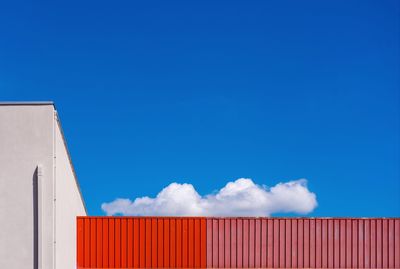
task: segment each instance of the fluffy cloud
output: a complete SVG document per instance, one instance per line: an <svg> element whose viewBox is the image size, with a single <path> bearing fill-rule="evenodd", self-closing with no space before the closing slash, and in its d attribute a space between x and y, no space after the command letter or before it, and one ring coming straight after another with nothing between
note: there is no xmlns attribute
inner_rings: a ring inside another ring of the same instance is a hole
<svg viewBox="0 0 400 269"><path fill-rule="evenodd" d="M159 192L155 198L145 197L137 198L132 201L129 199L117 199L111 202L102 204L102 208L108 216L117 214L126 215L151 216L158 216L162 215L169 216L268 216L274 213L288 213L307 214L314 210L317 205L316 195L308 190L306 180L302 179L278 184L270 188L255 184L251 179L241 178L233 182L229 182L221 189L215 193L203 196L200 195L191 184L186 184L172 183Z"/></svg>

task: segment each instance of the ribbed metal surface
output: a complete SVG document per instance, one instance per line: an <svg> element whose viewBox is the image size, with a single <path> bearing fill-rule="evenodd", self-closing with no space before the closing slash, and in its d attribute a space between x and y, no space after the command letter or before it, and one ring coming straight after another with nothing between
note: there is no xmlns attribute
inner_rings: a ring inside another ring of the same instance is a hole
<svg viewBox="0 0 400 269"><path fill-rule="evenodd" d="M102 218L88 217L78 217L78 257L78 268L197 268L202 267L229 268L400 268L400 219L367 219L297 218L200 218L106 217Z"/></svg>
<svg viewBox="0 0 400 269"><path fill-rule="evenodd" d="M206 220L203 218L157 218L153 217L145 218L131 218L117 217L107 218L85 217L78 217L77 222L77 264L78 268L188 268L202 268L206 267Z"/></svg>
<svg viewBox="0 0 400 269"><path fill-rule="evenodd" d="M248 268L400 268L400 219L329 219L253 218L208 218L207 223L207 267L220 268L227 267Z"/></svg>

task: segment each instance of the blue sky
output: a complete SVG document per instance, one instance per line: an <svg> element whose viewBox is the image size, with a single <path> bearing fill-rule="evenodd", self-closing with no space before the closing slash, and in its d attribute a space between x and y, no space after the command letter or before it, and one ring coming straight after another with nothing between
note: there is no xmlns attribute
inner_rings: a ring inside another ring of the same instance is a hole
<svg viewBox="0 0 400 269"><path fill-rule="evenodd" d="M13 1L0 3L0 100L55 100L89 213L93 215L102 215L101 204L119 197L130 198L155 194L173 181L191 183L203 195L221 188L228 182L242 177L251 178L257 183L272 186L279 183L306 177L309 189L317 195L318 207L308 216L400 216L400 2L393 1L92 1L34 3Z"/></svg>

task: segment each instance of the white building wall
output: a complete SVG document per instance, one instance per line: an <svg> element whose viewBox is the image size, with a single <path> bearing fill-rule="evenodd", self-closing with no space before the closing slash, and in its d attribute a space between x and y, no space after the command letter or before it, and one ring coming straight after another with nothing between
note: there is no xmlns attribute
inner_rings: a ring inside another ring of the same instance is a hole
<svg viewBox="0 0 400 269"><path fill-rule="evenodd" d="M68 269L76 267L76 216L85 216L86 214L85 208L79 190L72 165L71 164L60 124L56 124L55 132L56 164L55 168L56 182L56 269Z"/></svg>
<svg viewBox="0 0 400 269"><path fill-rule="evenodd" d="M30 104L0 104L0 268L16 269L25 268L41 269L60 268L75 268L76 260L76 246L75 215L86 215L82 199L79 192L68 156L56 118L56 112L52 103ZM37 166L41 167L41 175L38 183ZM35 223L39 224L35 229Z"/></svg>

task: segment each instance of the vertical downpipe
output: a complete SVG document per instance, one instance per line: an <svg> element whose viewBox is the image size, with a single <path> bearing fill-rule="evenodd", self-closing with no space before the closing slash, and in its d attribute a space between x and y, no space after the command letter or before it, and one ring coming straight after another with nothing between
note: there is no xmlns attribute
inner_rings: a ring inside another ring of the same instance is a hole
<svg viewBox="0 0 400 269"><path fill-rule="evenodd" d="M58 112L54 111L53 130L53 269L56 269L56 151L56 125L58 120L57 117L57 113Z"/></svg>
<svg viewBox="0 0 400 269"><path fill-rule="evenodd" d="M36 202L36 207L35 234L36 240L35 249L36 247L35 253L36 251L35 269L42 269L42 256L43 258L42 244L43 240L42 239L43 234L42 232L43 222L42 218L43 212L43 206L42 208L43 202L42 192L43 188L42 189L43 181L43 170L41 165L38 165L36 171L36 181L37 179L36 186Z"/></svg>

